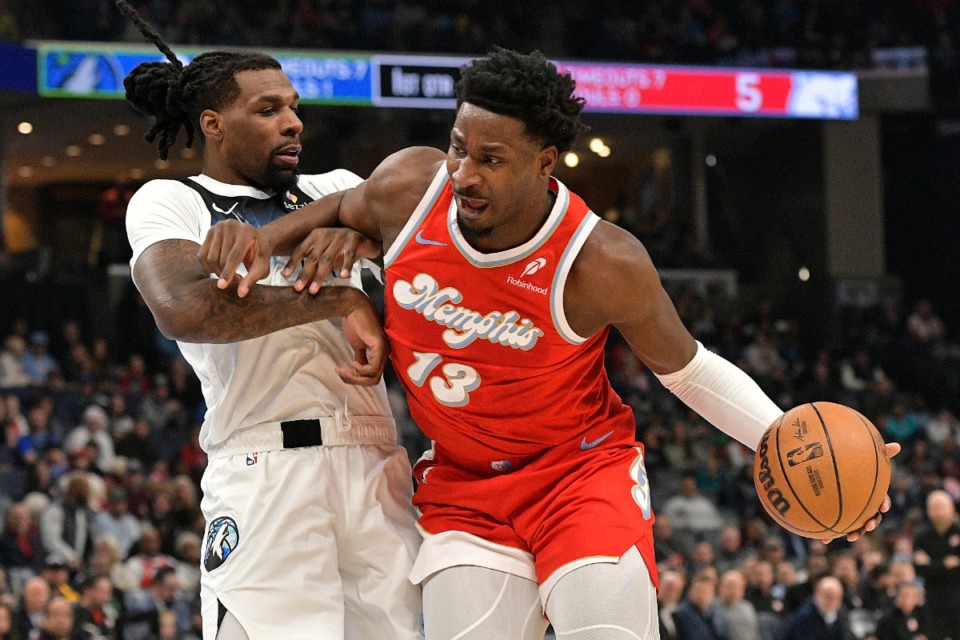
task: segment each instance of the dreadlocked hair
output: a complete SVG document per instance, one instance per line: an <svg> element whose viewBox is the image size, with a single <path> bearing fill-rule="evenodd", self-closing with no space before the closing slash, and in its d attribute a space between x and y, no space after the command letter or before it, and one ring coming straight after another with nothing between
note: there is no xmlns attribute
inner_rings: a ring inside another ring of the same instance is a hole
<svg viewBox="0 0 960 640"><path fill-rule="evenodd" d="M528 135L545 145L554 145L561 154L571 148L577 136L588 128L578 120L586 100L573 95L576 83L569 73L560 73L554 64L548 61L539 50L527 55L498 47L487 56L461 68L461 78L456 86L457 107L467 102L491 112L516 118L523 122Z"/></svg>
<svg viewBox="0 0 960 640"><path fill-rule="evenodd" d="M241 93L235 74L245 71L282 68L276 59L264 54L248 52L214 51L200 54L185 67L161 36L137 14L136 10L125 0L115 0L117 7L137 28L141 34L164 54L169 62L146 62L138 65L124 78L125 98L139 111L155 118L155 122L143 137L149 144L158 141L158 157L164 161L181 128L186 132L186 147L192 147L200 113L206 109L219 110L233 102Z"/></svg>

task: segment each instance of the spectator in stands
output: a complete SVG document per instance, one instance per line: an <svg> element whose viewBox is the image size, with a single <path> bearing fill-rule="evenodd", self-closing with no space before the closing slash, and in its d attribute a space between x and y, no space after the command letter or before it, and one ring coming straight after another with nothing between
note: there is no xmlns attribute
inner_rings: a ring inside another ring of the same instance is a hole
<svg viewBox="0 0 960 640"><path fill-rule="evenodd" d="M40 575L47 583L53 597L62 597L66 599L71 603L78 602L80 598L80 594L75 590L70 582L70 570L65 560L61 557L55 554L50 554L47 557L41 570Z"/></svg>
<svg viewBox="0 0 960 640"><path fill-rule="evenodd" d="M22 388L27 386L32 382L24 367L23 358L26 352L26 342L18 336L12 334L4 341L4 348L0 353L0 388L6 389L13 388Z"/></svg>
<svg viewBox="0 0 960 640"><path fill-rule="evenodd" d="M930 625L928 636L930 640L956 639L960 633L960 549L960 525L957 521L957 513L953 499L944 491L936 490L927 497L926 509L929 526L917 536L915 543L914 561L918 571L924 582Z"/></svg>
<svg viewBox="0 0 960 640"><path fill-rule="evenodd" d="M162 612L169 611L175 613L178 631L186 631L192 627L192 601L180 593L180 584L174 569L168 566L158 569L149 590L132 590L127 593L126 603L127 617L123 634L124 640L144 640L159 632L159 617Z"/></svg>
<svg viewBox="0 0 960 640"><path fill-rule="evenodd" d="M175 548L174 567L181 585L186 592L197 592L200 585L200 567L202 540L200 536L192 531L183 531L176 537Z"/></svg>
<svg viewBox="0 0 960 640"><path fill-rule="evenodd" d="M761 327L756 333L753 339L744 350L743 356L749 367L749 371L757 378L761 380L768 379L774 369L785 370L786 364L780 356L776 346L771 340L768 330Z"/></svg>
<svg viewBox="0 0 960 640"><path fill-rule="evenodd" d="M674 618L674 614L683 596L685 588L685 581L684 574L673 569L667 569L660 572L659 578L660 588L658 595L658 605L659 625L661 640L677 640L678 632Z"/></svg>
<svg viewBox="0 0 960 640"><path fill-rule="evenodd" d="M926 614L921 604L923 597L923 588L913 583L905 582L896 586L896 594L895 607L883 614L878 621L875 634L876 640L922 640L928 637L928 627Z"/></svg>
<svg viewBox="0 0 960 640"><path fill-rule="evenodd" d="M10 394L5 396L0 396L0 422L4 429L4 441L8 447L16 451L21 437L29 433L29 426L26 417L22 414L21 409L20 400L18 396L14 394Z"/></svg>
<svg viewBox="0 0 960 640"><path fill-rule="evenodd" d="M742 547L742 535L739 526L731 524L723 527L720 534L719 547L716 554L715 565L719 571L723 574L732 569L742 568L747 558L754 556L755 552Z"/></svg>
<svg viewBox="0 0 960 640"><path fill-rule="evenodd" d="M114 440L119 438L130 431L133 427L134 419L129 410L126 397L121 393L113 393L110 397L110 401L107 414L108 418L108 432Z"/></svg>
<svg viewBox="0 0 960 640"><path fill-rule="evenodd" d="M846 393L845 401L858 408L862 406L865 396L878 384L888 380L886 374L882 368L874 363L868 349L861 345L854 352L852 356L840 362L839 369L841 386Z"/></svg>
<svg viewBox="0 0 960 640"><path fill-rule="evenodd" d="M86 636L74 627L74 618L73 607L67 599L55 595L47 604L42 632L38 640L84 640Z"/></svg>
<svg viewBox="0 0 960 640"><path fill-rule="evenodd" d="M199 530L203 531L205 527L200 509L199 500L197 494L197 489L192 480L187 475L178 475L173 478L170 505L169 519L175 530L192 530L199 526Z"/></svg>
<svg viewBox="0 0 960 640"><path fill-rule="evenodd" d="M757 560L748 564L747 571L748 586L745 597L757 613L762 637L766 640L773 638L779 638L783 620L784 602L773 595L774 577L773 566L769 561Z"/></svg>
<svg viewBox="0 0 960 640"><path fill-rule="evenodd" d="M113 586L108 576L90 574L84 579L81 585L81 598L74 606L74 620L76 629L86 634L91 638L108 639L117 639L118 612L110 605L113 598Z"/></svg>
<svg viewBox="0 0 960 640"><path fill-rule="evenodd" d="M4 601L0 601L0 640L21 640L14 623L15 618L13 605Z"/></svg>
<svg viewBox="0 0 960 640"><path fill-rule="evenodd" d="M123 436L116 442L115 449L116 454L124 457L128 460L135 460L145 469L151 469L159 457L151 435L151 428L147 418L141 416L135 420L131 431Z"/></svg>
<svg viewBox="0 0 960 640"><path fill-rule="evenodd" d="M831 574L838 579L843 587L844 592L843 597L845 606L853 609L856 605L853 601L853 599L860 589L860 576L857 558L848 549L834 553L831 564Z"/></svg>
<svg viewBox="0 0 960 640"><path fill-rule="evenodd" d="M157 433L180 432L185 428L188 418L187 411L180 401L170 395L171 390L169 377L160 373L154 377L153 390L142 398L139 409L139 416L148 420L152 431Z"/></svg>
<svg viewBox="0 0 960 640"><path fill-rule="evenodd" d="M708 539L700 538L694 541L693 549L686 569L688 575L695 575L701 571L709 569L714 571L714 560L715 554L712 543Z"/></svg>
<svg viewBox="0 0 960 640"><path fill-rule="evenodd" d="M714 606L715 588L715 583L712 575L701 572L692 577L686 598L677 607L674 616L678 640L734 640L727 633L723 619L717 607Z"/></svg>
<svg viewBox="0 0 960 640"><path fill-rule="evenodd" d="M108 429L108 414L100 405L92 404L83 411L82 423L73 429L67 436L64 443L64 448L70 456L91 442L96 443L97 449L96 466L101 470L109 470L113 466L116 456L113 439Z"/></svg>
<svg viewBox="0 0 960 640"><path fill-rule="evenodd" d="M723 526L722 516L714 503L699 492L696 475L692 473L684 474L678 495L673 496L666 501L659 513L669 516L676 530L689 534L717 534Z"/></svg>
<svg viewBox="0 0 960 640"><path fill-rule="evenodd" d="M131 393L146 394L151 390L152 386L151 380L146 367L146 363L144 359L140 354L135 353L130 356L126 367L122 372L117 382L118 389L126 393Z"/></svg>
<svg viewBox="0 0 960 640"><path fill-rule="evenodd" d="M21 361L24 370L30 379L30 384L34 386L43 386L46 382L48 374L59 367L57 361L48 353L49 337L46 332L37 330L30 335L29 348L23 355Z"/></svg>
<svg viewBox="0 0 960 640"><path fill-rule="evenodd" d="M888 494L891 499L891 509L884 515L884 519L881 523L882 530L898 531L901 527L909 514L915 514L921 511L923 507L923 498L918 480L913 475L897 469L893 473Z"/></svg>
<svg viewBox="0 0 960 640"><path fill-rule="evenodd" d="M835 577L827 576L818 581L814 587L814 595L791 616L786 626L783 640L852 640L853 636L846 612L842 610L843 596L843 586Z"/></svg>
<svg viewBox="0 0 960 640"><path fill-rule="evenodd" d="M653 526L655 559L658 565L663 565L675 569L683 569L687 552L686 541L674 530L672 517L664 513L658 513Z"/></svg>
<svg viewBox="0 0 960 640"><path fill-rule="evenodd" d="M925 348L930 349L945 338L945 327L939 316L934 313L931 303L928 299L921 298L916 304L906 321L906 329L908 337L916 344Z"/></svg>
<svg viewBox="0 0 960 640"><path fill-rule="evenodd" d="M103 536L110 536L116 542L119 555L125 558L133 547L140 539L142 532L142 524L140 520L128 512L127 493L122 487L116 487L108 490L107 505L105 509L94 516L93 527L93 536L95 540Z"/></svg>
<svg viewBox="0 0 960 640"><path fill-rule="evenodd" d="M66 382L72 386L76 386L87 376L93 376L93 364L91 356L87 347L82 342L71 346L68 352L64 357L60 359L61 367L61 371Z"/></svg>
<svg viewBox="0 0 960 640"><path fill-rule="evenodd" d="M798 390L796 399L798 404L820 401L825 402L841 402L833 370L829 358L821 358L813 365L810 379Z"/></svg>
<svg viewBox="0 0 960 640"><path fill-rule="evenodd" d="M169 366L170 397L178 402L188 411L194 411L203 403L203 399L199 379L181 356L171 359Z"/></svg>
<svg viewBox="0 0 960 640"><path fill-rule="evenodd" d="M161 552L161 538L155 527L147 525L143 527L137 550L125 563L134 587L144 590L148 589L152 586L155 574L163 567L173 567L174 563L171 557Z"/></svg>
<svg viewBox="0 0 960 640"><path fill-rule="evenodd" d="M44 548L48 554L56 554L73 570L81 569L84 558L92 551L91 536L92 515L88 505L90 487L87 478L79 473L69 477L65 494L61 497L54 500L45 510L40 521L40 533Z"/></svg>
<svg viewBox="0 0 960 640"><path fill-rule="evenodd" d="M893 606L893 595L896 590L896 583L888 565L884 563L873 567L868 571L857 594L858 605L864 609L873 612L884 612L890 610Z"/></svg>
<svg viewBox="0 0 960 640"><path fill-rule="evenodd" d="M924 427L926 438L934 447L939 448L952 441L955 444L960 444L960 422L954 414L947 408L941 408L938 412L927 421Z"/></svg>
<svg viewBox="0 0 960 640"><path fill-rule="evenodd" d="M908 447L918 441L923 435L921 422L914 413L910 411L905 397L896 398L889 414L877 425L882 431L886 440L899 442Z"/></svg>
<svg viewBox="0 0 960 640"><path fill-rule="evenodd" d="M786 597L787 592L798 583L799 578L796 566L791 560L782 560L774 564L774 584L770 591L775 600L780 600L784 602L784 613L788 612Z"/></svg>
<svg viewBox="0 0 960 640"><path fill-rule="evenodd" d="M53 431L51 421L51 414L47 406L42 401L37 401L27 410L27 423L29 431L21 437L17 445L19 456L26 465L33 465L47 449L59 446L61 436Z"/></svg>
<svg viewBox="0 0 960 640"><path fill-rule="evenodd" d="M19 637L25 640L35 637L41 631L46 615L46 607L51 595L49 586L43 578L35 577L28 580L24 585L20 605L16 613L16 626Z"/></svg>
<svg viewBox="0 0 960 640"><path fill-rule="evenodd" d="M190 432L190 440L181 447L178 453L178 461L179 465L178 472L189 476L195 484L199 484L207 462L207 455L199 445L200 425L194 425Z"/></svg>
<svg viewBox="0 0 960 640"><path fill-rule="evenodd" d="M724 621L728 636L732 640L760 640L759 624L757 614L752 605L744 599L746 586L746 581L742 572L735 569L724 572L720 580L718 609Z"/></svg>
<svg viewBox="0 0 960 640"><path fill-rule="evenodd" d="M3 532L0 536L0 565L10 572L19 572L24 575L37 573L42 565L44 557L44 551L40 538L39 528L31 517L25 503L14 503L8 510L5 517L5 524Z"/></svg>

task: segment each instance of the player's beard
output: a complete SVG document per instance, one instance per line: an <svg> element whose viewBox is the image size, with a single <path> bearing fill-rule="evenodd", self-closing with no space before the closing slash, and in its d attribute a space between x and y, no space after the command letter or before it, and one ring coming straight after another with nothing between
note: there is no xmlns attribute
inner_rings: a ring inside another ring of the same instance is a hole
<svg viewBox="0 0 960 640"><path fill-rule="evenodd" d="M262 177L262 186L269 190L276 192L283 192L297 184L300 172L298 165L290 169L279 170L273 163L272 159L267 165Z"/></svg>
<svg viewBox="0 0 960 640"><path fill-rule="evenodd" d="M465 221L458 211L458 227L463 237L471 244L476 246L477 242L485 238L489 237L493 230L493 226L478 226L471 222Z"/></svg>

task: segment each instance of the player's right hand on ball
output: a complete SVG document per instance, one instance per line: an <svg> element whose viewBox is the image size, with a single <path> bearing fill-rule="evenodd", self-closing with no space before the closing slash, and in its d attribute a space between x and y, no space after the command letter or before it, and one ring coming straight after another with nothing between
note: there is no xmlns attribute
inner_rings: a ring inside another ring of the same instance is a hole
<svg viewBox="0 0 960 640"><path fill-rule="evenodd" d="M370 386L377 384L382 376L389 352L387 338L383 330L375 308L366 296L360 293L358 303L347 311L343 316L342 327L344 334L354 351L354 358L350 365L337 367L336 372L345 383L358 385Z"/></svg>
<svg viewBox="0 0 960 640"><path fill-rule="evenodd" d="M348 278L357 259L363 258L376 259L381 252L380 244L353 230L344 228L316 228L292 251L283 271L284 277L289 277L302 261L302 267L294 287L298 292L306 289L312 294L316 294L331 271L338 270L341 278Z"/></svg>
<svg viewBox="0 0 960 640"><path fill-rule="evenodd" d="M225 220L211 227L198 253L198 258L202 265L208 272L219 276L217 286L222 289L227 288L235 279L239 279L238 296L244 298L255 283L269 274L272 248L254 226L234 220ZM241 278L236 274L241 264L246 267L247 274Z"/></svg>

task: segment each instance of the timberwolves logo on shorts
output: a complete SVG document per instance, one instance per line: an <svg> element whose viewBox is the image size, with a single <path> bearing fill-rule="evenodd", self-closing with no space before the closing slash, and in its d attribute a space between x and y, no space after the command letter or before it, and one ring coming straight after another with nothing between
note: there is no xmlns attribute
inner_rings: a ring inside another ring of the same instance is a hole
<svg viewBox="0 0 960 640"><path fill-rule="evenodd" d="M223 516L215 519L209 527L203 562L208 573L218 568L224 563L237 547L239 540L239 532L235 521L229 517Z"/></svg>

